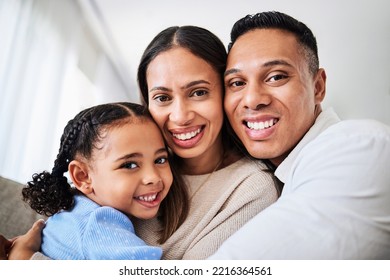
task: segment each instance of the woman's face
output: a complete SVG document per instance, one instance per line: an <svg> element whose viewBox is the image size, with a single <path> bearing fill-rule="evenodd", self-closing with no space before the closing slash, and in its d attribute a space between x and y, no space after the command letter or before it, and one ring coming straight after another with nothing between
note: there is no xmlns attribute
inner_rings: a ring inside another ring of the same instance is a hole
<svg viewBox="0 0 390 280"><path fill-rule="evenodd" d="M147 71L149 110L160 128L170 148L180 157L185 159L199 157L210 151L219 151L221 143L220 134L223 121L223 90L221 78L216 70L204 60L194 55L185 48L177 47L159 54L149 65Z"/></svg>

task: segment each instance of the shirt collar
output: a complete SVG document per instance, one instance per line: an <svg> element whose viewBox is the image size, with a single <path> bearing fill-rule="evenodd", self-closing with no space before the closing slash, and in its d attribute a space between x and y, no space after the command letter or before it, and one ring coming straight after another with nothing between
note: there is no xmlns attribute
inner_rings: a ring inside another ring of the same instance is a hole
<svg viewBox="0 0 390 280"><path fill-rule="evenodd" d="M275 171L275 175L281 182L285 183L288 175L291 169L292 165L300 152L306 145L320 134L329 127L334 124L340 121L339 117L337 115L332 108L330 108L320 113L312 127L308 131L295 147L289 154L285 159L277 168Z"/></svg>

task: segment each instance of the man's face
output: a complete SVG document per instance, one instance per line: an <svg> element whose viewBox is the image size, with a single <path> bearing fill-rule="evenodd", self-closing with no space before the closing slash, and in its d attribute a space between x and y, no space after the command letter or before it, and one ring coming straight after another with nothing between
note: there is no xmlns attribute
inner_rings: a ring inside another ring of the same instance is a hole
<svg viewBox="0 0 390 280"><path fill-rule="evenodd" d="M303 52L303 48L298 43L293 34L276 29L255 29L244 34L235 42L228 56L227 67L225 74L225 84L226 92L224 104L228 118L234 130L252 156L263 159L270 159L275 165L279 165L300 140L313 124L321 109L320 104L324 97L326 76L324 70L320 69L315 76L309 73L308 65Z"/></svg>

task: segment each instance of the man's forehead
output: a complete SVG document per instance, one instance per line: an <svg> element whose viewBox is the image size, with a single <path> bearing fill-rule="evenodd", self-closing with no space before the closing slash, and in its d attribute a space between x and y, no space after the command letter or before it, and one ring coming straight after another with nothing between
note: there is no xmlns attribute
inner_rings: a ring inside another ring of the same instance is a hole
<svg viewBox="0 0 390 280"><path fill-rule="evenodd" d="M263 57L267 59L277 60L285 58L283 57L295 56L298 54L297 41L295 36L291 33L283 30L275 29L255 29L250 31L249 31L238 38L228 54L228 64L234 63L235 64L240 64L243 59L248 60L257 60Z"/></svg>

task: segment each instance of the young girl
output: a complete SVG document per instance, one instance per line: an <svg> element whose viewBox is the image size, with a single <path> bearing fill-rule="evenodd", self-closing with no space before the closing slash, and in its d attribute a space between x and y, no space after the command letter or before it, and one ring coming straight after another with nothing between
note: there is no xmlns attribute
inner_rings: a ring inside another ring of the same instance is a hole
<svg viewBox="0 0 390 280"><path fill-rule="evenodd" d="M50 216L43 231L41 251L51 259L160 259L163 251L158 247L147 246L135 233L131 220L134 217L141 219L150 219L158 214L164 226L159 233L162 243L182 224L188 211L186 188L180 177L173 174L168 161L168 152L159 129L150 116L146 108L140 105L131 103L114 103L96 106L82 111L66 125L62 136L59 152L51 173L45 171L39 174L34 174L32 179L22 191L23 199L38 213ZM70 186L64 173L68 172L74 186Z"/></svg>

